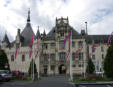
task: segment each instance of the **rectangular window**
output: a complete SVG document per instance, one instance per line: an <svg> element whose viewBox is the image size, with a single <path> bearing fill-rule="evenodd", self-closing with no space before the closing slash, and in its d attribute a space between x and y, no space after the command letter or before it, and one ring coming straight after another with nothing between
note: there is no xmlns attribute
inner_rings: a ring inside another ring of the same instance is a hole
<svg viewBox="0 0 113 87"><path fill-rule="evenodd" d="M74 67L76 67L75 63L73 66Z"/></svg>
<svg viewBox="0 0 113 87"><path fill-rule="evenodd" d="M47 54L44 54L44 61L48 61L49 57L49 54L45 53Z"/></svg>
<svg viewBox="0 0 113 87"><path fill-rule="evenodd" d="M55 43L51 43L50 46L51 49L54 49L55 47Z"/></svg>
<svg viewBox="0 0 113 87"><path fill-rule="evenodd" d="M104 49L102 45L101 48L101 52L104 52Z"/></svg>
<svg viewBox="0 0 113 87"><path fill-rule="evenodd" d="M55 69L55 65L52 65L51 68L52 71L56 70Z"/></svg>
<svg viewBox="0 0 113 87"><path fill-rule="evenodd" d="M79 60L83 60L83 53L79 53L78 56L79 56Z"/></svg>
<svg viewBox="0 0 113 87"><path fill-rule="evenodd" d="M72 59L74 62L75 58L75 53L72 53Z"/></svg>
<svg viewBox="0 0 113 87"><path fill-rule="evenodd" d="M80 63L78 66L81 67L82 67Z"/></svg>
<svg viewBox="0 0 113 87"><path fill-rule="evenodd" d="M104 59L104 54L102 54L102 59Z"/></svg>
<svg viewBox="0 0 113 87"><path fill-rule="evenodd" d="M78 46L79 48L83 46L83 41L79 41L78 44Z"/></svg>
<svg viewBox="0 0 113 87"><path fill-rule="evenodd" d="M59 44L59 49L62 49L64 45L64 48L65 50L64 41L60 41Z"/></svg>
<svg viewBox="0 0 113 87"><path fill-rule="evenodd" d="M44 49L48 49L48 44L46 43L44 43L43 46Z"/></svg>
<svg viewBox="0 0 113 87"><path fill-rule="evenodd" d="M51 61L55 61L55 54L50 54L50 57Z"/></svg>
<svg viewBox="0 0 113 87"><path fill-rule="evenodd" d="M65 61L65 54L66 53L62 52L60 53L59 54L59 60L61 61Z"/></svg>
<svg viewBox="0 0 113 87"><path fill-rule="evenodd" d="M64 36L64 32L62 32L60 34L62 38Z"/></svg>
<svg viewBox="0 0 113 87"><path fill-rule="evenodd" d="M72 41L72 47L75 47L75 43L76 42Z"/></svg>
<svg viewBox="0 0 113 87"><path fill-rule="evenodd" d="M83 64L79 64L78 67L84 67Z"/></svg>

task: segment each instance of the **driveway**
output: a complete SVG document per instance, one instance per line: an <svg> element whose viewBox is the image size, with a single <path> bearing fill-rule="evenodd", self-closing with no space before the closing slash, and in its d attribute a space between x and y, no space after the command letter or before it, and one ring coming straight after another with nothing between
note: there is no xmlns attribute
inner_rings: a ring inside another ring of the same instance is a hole
<svg viewBox="0 0 113 87"><path fill-rule="evenodd" d="M63 76L57 76L53 77L42 77L40 81L36 81L32 82L33 81L29 82L21 82L23 81L19 82L21 81L9 82L5 82L0 84L0 87L74 87L74 85L68 82L68 78Z"/></svg>
<svg viewBox="0 0 113 87"><path fill-rule="evenodd" d="M42 77L40 81L36 81L32 82L32 81L27 82L23 81L16 81L8 82L0 83L0 87L75 87L73 83L72 85L72 83L68 81L68 77L62 76L56 76L54 77ZM113 87L109 85L100 85L102 86L98 85L89 85L91 86L85 85L79 85L79 87Z"/></svg>

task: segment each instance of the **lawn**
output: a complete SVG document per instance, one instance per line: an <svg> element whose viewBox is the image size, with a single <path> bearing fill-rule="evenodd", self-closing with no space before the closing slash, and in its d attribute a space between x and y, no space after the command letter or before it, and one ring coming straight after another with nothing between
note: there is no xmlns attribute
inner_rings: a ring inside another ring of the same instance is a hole
<svg viewBox="0 0 113 87"><path fill-rule="evenodd" d="M92 83L93 81L93 83L100 82L109 82L113 81L112 79L106 78L91 78L93 79L85 78L74 78L73 82L75 82L80 83L78 82L82 83L80 82L86 83L90 83L88 82Z"/></svg>

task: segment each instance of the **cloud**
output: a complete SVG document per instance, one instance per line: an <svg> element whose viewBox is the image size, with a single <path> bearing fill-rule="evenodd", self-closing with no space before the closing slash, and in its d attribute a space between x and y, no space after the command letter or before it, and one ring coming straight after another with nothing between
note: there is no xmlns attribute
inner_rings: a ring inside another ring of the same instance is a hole
<svg viewBox="0 0 113 87"><path fill-rule="evenodd" d="M26 24L27 14L28 8L32 9L31 10L31 23L34 31L36 34L37 28L39 25L40 27L40 31L43 32L45 28L47 33L48 32L55 26L55 21L56 17L60 18L61 17L67 17L68 15L70 25L80 32L82 30L80 29L85 29L85 23L83 22L87 21L88 23L88 33L91 34L110 34L111 31L112 33L112 26L113 20L112 22L113 14L113 10L112 5L113 7L113 1L111 0L0 0L0 12L1 10L0 19L0 25L4 27L4 28L1 29L1 31L6 30L10 33L14 40L17 32L17 29L20 28L22 32Z"/></svg>

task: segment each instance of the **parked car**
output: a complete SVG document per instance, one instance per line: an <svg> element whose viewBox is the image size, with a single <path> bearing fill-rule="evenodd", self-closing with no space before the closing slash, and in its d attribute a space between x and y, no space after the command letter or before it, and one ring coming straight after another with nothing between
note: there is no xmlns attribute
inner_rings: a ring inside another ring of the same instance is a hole
<svg viewBox="0 0 113 87"><path fill-rule="evenodd" d="M23 78L24 74L23 72L17 71L13 71L11 72L13 77L17 77L19 79Z"/></svg>
<svg viewBox="0 0 113 87"><path fill-rule="evenodd" d="M11 80L12 76L9 70L0 70L0 81L7 81Z"/></svg>
<svg viewBox="0 0 113 87"><path fill-rule="evenodd" d="M96 72L97 75L101 75L105 73L103 72Z"/></svg>
<svg viewBox="0 0 113 87"><path fill-rule="evenodd" d="M100 72L96 72L96 75L103 77L104 75L104 71L98 71Z"/></svg>

